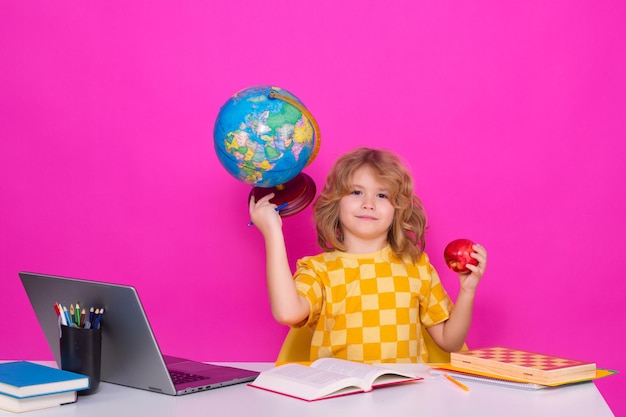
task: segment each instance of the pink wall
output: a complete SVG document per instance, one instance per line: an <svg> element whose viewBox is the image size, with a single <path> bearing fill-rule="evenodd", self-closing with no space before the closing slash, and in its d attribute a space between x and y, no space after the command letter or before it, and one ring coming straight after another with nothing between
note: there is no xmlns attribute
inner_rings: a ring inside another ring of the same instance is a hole
<svg viewBox="0 0 626 417"><path fill-rule="evenodd" d="M457 278L442 265L443 246L454 237L471 237L490 250L489 268L479 291L470 346L498 344L595 361L601 366L626 371L622 272L626 203L626 95L625 4L621 1L528 2L474 1L470 2L352 1L318 0L310 3L276 0L271 4L230 0L219 7L203 1L171 2L0 2L0 196L0 277L1 283L0 358L50 359L50 354L16 274L25 270L131 284L138 288L163 349L203 360L274 360L286 330L273 322L266 297L262 239L256 230L247 227L247 186L236 181L219 165L212 145L212 127L219 108L231 94L249 85L274 84L295 93L315 115L322 130L322 149L307 171L320 186L334 158L359 144L396 150L410 163L430 218L427 250L451 294L457 295ZM309 209L284 221L291 261L317 251ZM622 374L597 383L617 415L626 414Z"/></svg>

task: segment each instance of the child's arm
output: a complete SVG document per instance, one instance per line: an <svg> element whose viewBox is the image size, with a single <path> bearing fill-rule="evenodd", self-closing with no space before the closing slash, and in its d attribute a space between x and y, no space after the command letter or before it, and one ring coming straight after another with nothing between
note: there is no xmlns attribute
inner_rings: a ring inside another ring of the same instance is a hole
<svg viewBox="0 0 626 417"><path fill-rule="evenodd" d="M459 274L460 284L460 291L458 295L457 300L448 320L444 322L428 328L429 333L438 346L444 350L450 352L460 350L463 346L471 324L474 300L477 287L484 273L487 262L487 251L480 245L475 244L473 247L474 251L472 257L478 260L478 265L467 264L466 267L472 271L468 274Z"/></svg>
<svg viewBox="0 0 626 417"><path fill-rule="evenodd" d="M256 202L252 195L249 205L250 216L252 221L261 232L265 240L266 254L266 276L272 313L276 321L282 324L291 325L302 322L309 314L309 303L297 293L288 261L282 227L282 220L279 214L275 211L276 205L269 202L274 196L273 192Z"/></svg>

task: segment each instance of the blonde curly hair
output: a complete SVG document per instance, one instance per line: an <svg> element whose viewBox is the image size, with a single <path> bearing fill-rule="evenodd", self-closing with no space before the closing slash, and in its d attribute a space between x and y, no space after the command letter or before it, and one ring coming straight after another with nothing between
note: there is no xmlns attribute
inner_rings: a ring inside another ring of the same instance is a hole
<svg viewBox="0 0 626 417"><path fill-rule="evenodd" d="M387 239L393 253L401 258L407 256L415 263L425 249L425 233L427 218L421 202L414 192L413 177L397 155L389 151L364 147L360 147L345 154L336 161L329 174L320 195L316 200L313 207L316 227L318 244L324 251L340 250L345 252L346 248L343 242L343 232L339 216L339 201L352 191L352 183L354 172L363 167L369 168L378 181L389 190L389 200L395 209L394 219L389 229Z"/></svg>

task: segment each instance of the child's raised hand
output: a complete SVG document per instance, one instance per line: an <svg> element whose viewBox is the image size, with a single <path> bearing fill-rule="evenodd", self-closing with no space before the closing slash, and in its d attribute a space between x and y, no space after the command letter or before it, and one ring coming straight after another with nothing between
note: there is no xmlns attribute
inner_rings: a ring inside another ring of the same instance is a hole
<svg viewBox="0 0 626 417"><path fill-rule="evenodd" d="M276 210L277 205L270 202L270 200L274 197L274 193L271 193L256 201L254 195L251 198L249 204L249 212L252 223L264 234L273 227L282 228L282 218Z"/></svg>
<svg viewBox="0 0 626 417"><path fill-rule="evenodd" d="M479 262L477 265L466 264L466 268L472 271L468 274L459 274L460 284L462 290L475 291L485 271L487 264L487 252L485 248L478 244L474 244L471 248L475 251L470 255Z"/></svg>

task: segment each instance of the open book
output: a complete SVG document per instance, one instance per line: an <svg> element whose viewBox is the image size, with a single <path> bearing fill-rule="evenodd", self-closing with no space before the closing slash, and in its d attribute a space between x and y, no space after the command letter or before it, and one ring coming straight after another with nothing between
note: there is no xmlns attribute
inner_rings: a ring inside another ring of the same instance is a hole
<svg viewBox="0 0 626 417"><path fill-rule="evenodd" d="M310 366L297 363L292 363L279 366L263 372L249 386L259 388L308 401L312 401L344 395L370 391L377 387L405 382L421 380L422 378L409 372L334 358L323 358L312 362Z"/></svg>

